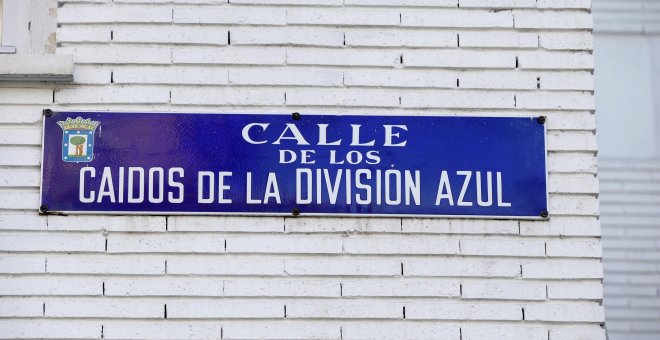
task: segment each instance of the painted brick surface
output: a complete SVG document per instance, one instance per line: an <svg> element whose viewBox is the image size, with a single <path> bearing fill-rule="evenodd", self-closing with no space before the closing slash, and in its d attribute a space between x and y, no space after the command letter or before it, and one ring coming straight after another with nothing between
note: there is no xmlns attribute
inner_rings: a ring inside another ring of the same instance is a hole
<svg viewBox="0 0 660 340"><path fill-rule="evenodd" d="M85 1L63 0L58 9L57 53L74 55L74 84L0 84L0 338L211 339L575 339L603 339L602 276L594 115L590 1L546 0L445 0L376 0ZM419 218L319 218L171 216L38 216L41 139L41 109L269 113L305 112L326 114L547 116L550 219L545 221ZM656 278L630 274L628 279L643 282Z"/></svg>

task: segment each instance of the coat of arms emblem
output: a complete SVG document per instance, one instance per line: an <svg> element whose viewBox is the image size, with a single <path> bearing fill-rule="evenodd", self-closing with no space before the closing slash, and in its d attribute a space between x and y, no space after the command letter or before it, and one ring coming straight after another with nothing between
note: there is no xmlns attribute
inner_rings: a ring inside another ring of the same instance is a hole
<svg viewBox="0 0 660 340"><path fill-rule="evenodd" d="M66 162L89 162L93 159L94 137L94 133L100 122L89 119L83 119L81 116L74 119L68 118L64 121L58 121L57 124L63 129L62 150L62 160Z"/></svg>

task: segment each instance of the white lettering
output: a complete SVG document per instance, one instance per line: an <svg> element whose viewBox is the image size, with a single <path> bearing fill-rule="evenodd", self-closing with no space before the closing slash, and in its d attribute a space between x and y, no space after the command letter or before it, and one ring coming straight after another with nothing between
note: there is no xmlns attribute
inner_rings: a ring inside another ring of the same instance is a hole
<svg viewBox="0 0 660 340"><path fill-rule="evenodd" d="M472 174L472 172L470 171L457 171L457 175L460 175L465 176L464 182L461 189L458 200L458 206L473 206L473 202L466 202L464 201L464 197L469 185Z"/></svg>
<svg viewBox="0 0 660 340"><path fill-rule="evenodd" d="M441 174L440 180L438 188L437 193L435 204L437 206L441 204L442 199L447 199L450 206L454 206L454 201L451 188L447 171L443 170Z"/></svg>
<svg viewBox="0 0 660 340"><path fill-rule="evenodd" d="M488 197L486 201L483 200L482 193L481 172L477 170L476 174L477 192L477 202L479 206L492 206L492 196L493 192L492 183L492 173L489 171L486 172L487 181L487 197Z"/></svg>
<svg viewBox="0 0 660 340"><path fill-rule="evenodd" d="M276 141L271 144L279 145L282 140L296 140L297 145L309 145L309 143L305 140L303 136L296 126L295 124L287 123L285 128L279 137ZM287 137L286 135L289 130L292 135Z"/></svg>
<svg viewBox="0 0 660 340"><path fill-rule="evenodd" d="M251 144L263 144L268 142L266 141L256 141L251 138L249 134L249 130L254 126L258 126L262 128L262 132L266 130L266 128L270 125L267 123L250 123L252 124L247 124L242 130L242 136L245 141Z"/></svg>
<svg viewBox="0 0 660 340"><path fill-rule="evenodd" d="M406 125L383 125L383 126L385 130L385 140L383 146L403 147L407 145L407 141L405 140L396 144L393 144L393 137L400 137L400 136L399 132L395 133L393 133L393 128L397 128L405 131L409 131L408 130Z"/></svg>
<svg viewBox="0 0 660 340"><path fill-rule="evenodd" d="M85 196L84 190L85 188L85 174L89 173L90 178L94 178L96 173L95 168L91 167L84 167L80 169L79 176L79 198L80 202L85 203L93 203L95 200L95 191L91 190L89 192L89 196Z"/></svg>
<svg viewBox="0 0 660 340"><path fill-rule="evenodd" d="M199 171L198 174L198 203L207 204L213 203L215 194L214 192L215 188L214 181L214 173L209 171ZM208 197L204 197L204 189L208 187ZM204 179L207 178L209 183L207 187L204 184Z"/></svg>

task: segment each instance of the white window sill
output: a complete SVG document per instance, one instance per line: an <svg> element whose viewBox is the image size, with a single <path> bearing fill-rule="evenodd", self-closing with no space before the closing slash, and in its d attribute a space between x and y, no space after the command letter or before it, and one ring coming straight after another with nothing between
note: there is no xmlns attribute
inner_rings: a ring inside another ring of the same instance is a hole
<svg viewBox="0 0 660 340"><path fill-rule="evenodd" d="M54 54L32 55L13 54L9 55L4 55L0 54L0 81L29 82L73 82L73 59L71 55L58 55Z"/></svg>

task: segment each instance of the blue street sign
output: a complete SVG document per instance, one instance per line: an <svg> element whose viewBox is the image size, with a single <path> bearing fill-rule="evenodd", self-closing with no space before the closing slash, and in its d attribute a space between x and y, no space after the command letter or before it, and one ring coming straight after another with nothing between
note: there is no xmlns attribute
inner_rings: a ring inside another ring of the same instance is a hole
<svg viewBox="0 0 660 340"><path fill-rule="evenodd" d="M541 119L529 117L456 117L398 116L227 114L83 112L54 112L44 118L41 209L45 213L195 214L298 215L470 216L512 218L535 218L547 216L547 190L545 130Z"/></svg>

